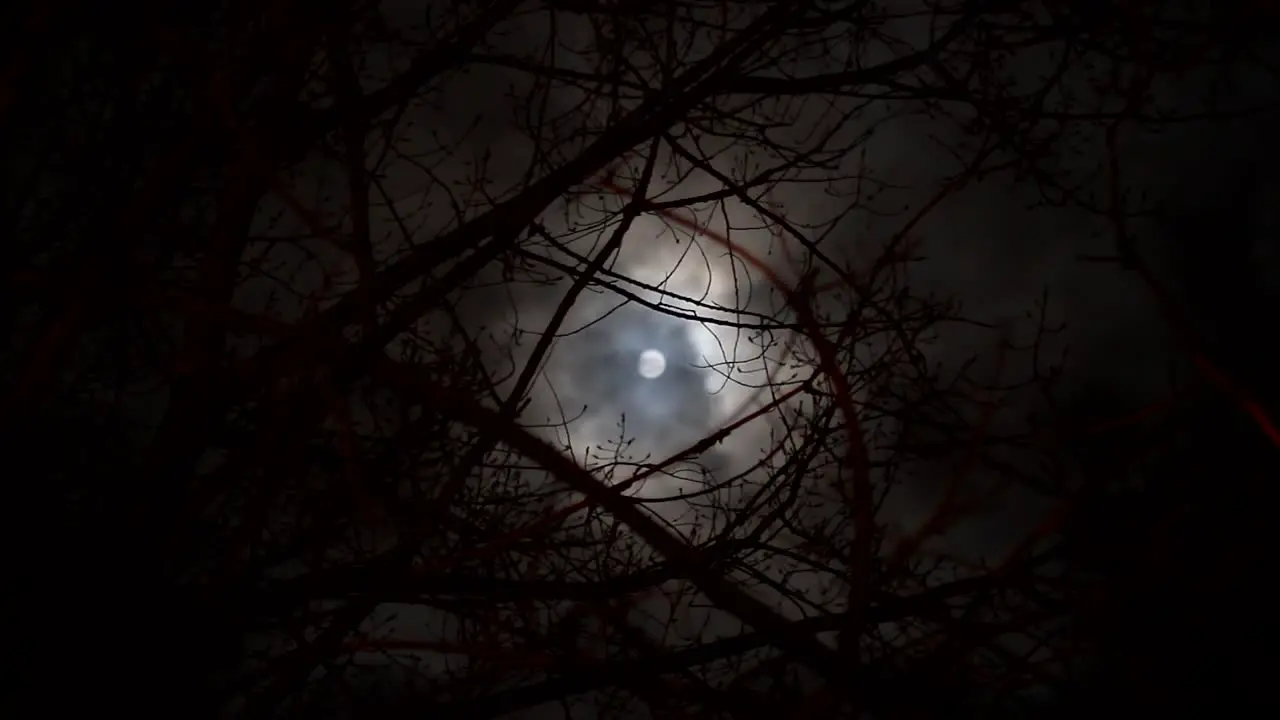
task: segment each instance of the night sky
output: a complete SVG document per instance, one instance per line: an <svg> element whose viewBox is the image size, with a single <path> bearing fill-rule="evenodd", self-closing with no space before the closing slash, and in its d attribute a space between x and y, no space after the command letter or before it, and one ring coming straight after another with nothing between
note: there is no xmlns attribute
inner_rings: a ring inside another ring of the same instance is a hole
<svg viewBox="0 0 1280 720"><path fill-rule="evenodd" d="M36 712L115 712L220 717L1100 717L1114 710L1175 717L1266 705L1262 668L1272 644L1267 546L1280 468L1280 399L1271 344L1280 278L1276 12L1260 2L772 2L561 0L322 2L203 0L167 10L30 2L4 10L0 81L0 157L4 157L3 417L14 717Z"/></svg>

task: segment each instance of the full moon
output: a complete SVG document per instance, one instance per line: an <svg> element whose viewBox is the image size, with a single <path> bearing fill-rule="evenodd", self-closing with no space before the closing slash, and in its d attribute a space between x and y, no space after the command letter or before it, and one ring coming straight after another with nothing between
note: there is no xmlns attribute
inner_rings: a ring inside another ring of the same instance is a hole
<svg viewBox="0 0 1280 720"><path fill-rule="evenodd" d="M638 372L643 378L651 379L659 377L665 371L665 356L660 352L654 349L650 349L640 353L638 364Z"/></svg>

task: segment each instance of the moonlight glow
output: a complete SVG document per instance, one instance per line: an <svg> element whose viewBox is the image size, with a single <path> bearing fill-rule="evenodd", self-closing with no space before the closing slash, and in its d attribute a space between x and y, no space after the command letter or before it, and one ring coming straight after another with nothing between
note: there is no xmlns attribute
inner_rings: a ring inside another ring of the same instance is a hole
<svg viewBox="0 0 1280 720"><path fill-rule="evenodd" d="M641 353L638 363L638 371L641 376L648 379L656 378L662 375L665 369L666 364L664 355L659 351L652 349L648 349Z"/></svg>

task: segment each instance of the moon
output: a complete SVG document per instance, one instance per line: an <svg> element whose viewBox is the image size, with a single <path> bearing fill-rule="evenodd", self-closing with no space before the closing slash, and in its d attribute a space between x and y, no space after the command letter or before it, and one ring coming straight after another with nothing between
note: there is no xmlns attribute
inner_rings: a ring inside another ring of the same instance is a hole
<svg viewBox="0 0 1280 720"><path fill-rule="evenodd" d="M662 375L665 370L666 364L665 357L660 351L653 349L647 349L640 354L637 368L640 375L647 379L653 379Z"/></svg>

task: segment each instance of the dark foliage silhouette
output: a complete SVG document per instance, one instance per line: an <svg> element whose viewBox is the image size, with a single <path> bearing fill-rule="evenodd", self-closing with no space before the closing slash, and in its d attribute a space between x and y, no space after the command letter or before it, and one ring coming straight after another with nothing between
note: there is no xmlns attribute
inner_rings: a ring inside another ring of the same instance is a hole
<svg viewBox="0 0 1280 720"><path fill-rule="evenodd" d="M1081 717L1123 710L1182 715L1264 700L1268 520L1280 468L1267 314L1275 298L1272 204L1277 51L1265 32L1277 15L1264 4L1179 2L489 0L420 2L206 0L166 9L30 2L5 10L0 99L5 247L3 440L13 688L22 707L238 717ZM1129 289L1101 317L1052 293L996 292L1040 283L1016 261L1042 255ZM1010 236L1008 267L983 267L978 236ZM1249 152L1161 157L1170 146L1223 147L1248 139ZM646 348L663 352L666 372L641 379L633 365ZM1168 179L1182 171L1211 179L1212 190Z"/></svg>

